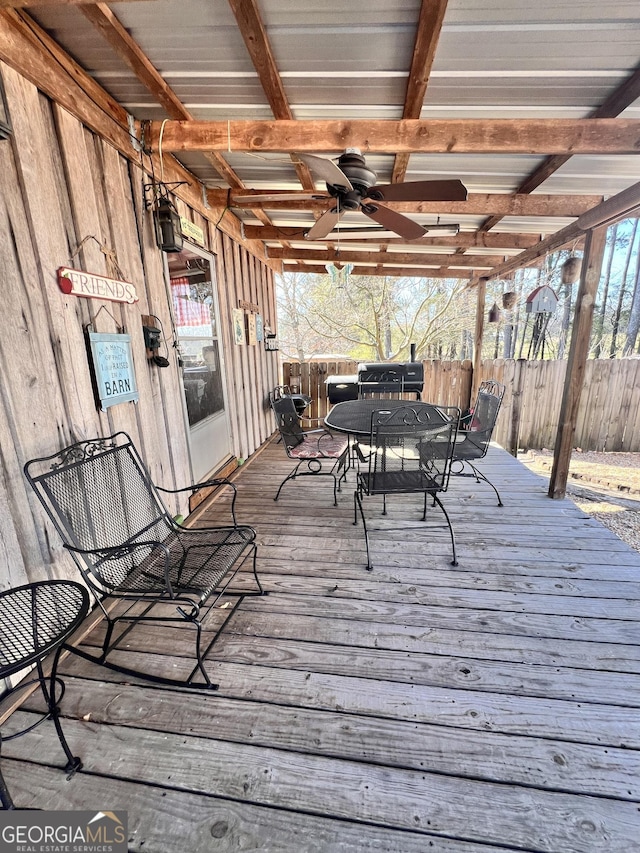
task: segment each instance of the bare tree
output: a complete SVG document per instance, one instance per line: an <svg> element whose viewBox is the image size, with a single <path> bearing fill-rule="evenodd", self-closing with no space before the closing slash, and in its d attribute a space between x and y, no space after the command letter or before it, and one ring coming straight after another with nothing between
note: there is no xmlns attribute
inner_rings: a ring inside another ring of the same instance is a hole
<svg viewBox="0 0 640 853"><path fill-rule="evenodd" d="M395 278L380 276L350 276L347 282L334 283L327 277L319 276L315 280L306 293L304 320L312 335L336 346L363 360L409 360L411 343L416 345L417 358L425 357L429 345L435 345L435 353L439 348L449 349L453 340L458 338L462 324L468 325L470 299L464 292L464 283L457 280L445 280L425 278Z"/></svg>
<svg viewBox="0 0 640 853"><path fill-rule="evenodd" d="M595 337L594 358L600 358L601 354L606 311L613 261L615 253L619 223L615 223L611 232L611 239L609 245L609 253L604 276L602 300L595 324Z"/></svg>
<svg viewBox="0 0 640 853"><path fill-rule="evenodd" d="M626 291L626 284L628 272L634 248L635 238L638 231L638 220L636 219L633 226L631 237L628 244L623 273L622 275L618 301L613 322L611 343L610 348L610 358L615 358L617 349L617 336L619 329L624 298Z"/></svg>
<svg viewBox="0 0 640 853"><path fill-rule="evenodd" d="M635 262L635 277L632 301L625 342L623 350L623 356L627 356L632 355L640 329L640 252L637 252Z"/></svg>

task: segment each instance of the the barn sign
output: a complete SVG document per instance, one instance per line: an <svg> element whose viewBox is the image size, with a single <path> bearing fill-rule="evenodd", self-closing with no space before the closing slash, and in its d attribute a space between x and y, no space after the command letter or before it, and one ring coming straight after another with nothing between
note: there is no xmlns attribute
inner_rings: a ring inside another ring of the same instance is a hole
<svg viewBox="0 0 640 853"><path fill-rule="evenodd" d="M89 332L88 334L93 360L94 376L97 393L102 410L106 410L109 406L130 401L137 401L139 397L133 365L130 334L104 334Z"/></svg>
<svg viewBox="0 0 640 853"><path fill-rule="evenodd" d="M118 280L72 268L61 267L57 271L58 283L61 290L66 294L83 297L129 303L138 302L138 296L134 285L128 282Z"/></svg>

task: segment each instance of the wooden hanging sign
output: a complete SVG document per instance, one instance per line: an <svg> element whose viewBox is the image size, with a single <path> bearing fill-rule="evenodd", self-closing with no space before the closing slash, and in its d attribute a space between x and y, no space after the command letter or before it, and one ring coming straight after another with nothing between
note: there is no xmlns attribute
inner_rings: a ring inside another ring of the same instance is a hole
<svg viewBox="0 0 640 853"><path fill-rule="evenodd" d="M127 282L113 279L100 275L71 268L61 267L57 271L58 284L63 293L82 297L129 303L134 303L138 301L138 297L134 284Z"/></svg>

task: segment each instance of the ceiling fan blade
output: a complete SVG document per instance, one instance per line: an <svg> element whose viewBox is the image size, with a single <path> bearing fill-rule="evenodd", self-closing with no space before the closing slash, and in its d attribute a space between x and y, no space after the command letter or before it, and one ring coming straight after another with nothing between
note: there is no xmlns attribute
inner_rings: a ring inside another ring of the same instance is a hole
<svg viewBox="0 0 640 853"><path fill-rule="evenodd" d="M321 239L327 236L331 232L342 216L346 211L340 210L336 207L324 213L316 222L308 232L304 235L306 240L310 240Z"/></svg>
<svg viewBox="0 0 640 853"><path fill-rule="evenodd" d="M257 193L246 195L235 193L232 196L232 202L243 203L257 203L287 201L308 200L323 200L329 197L327 194L317 193L293 192L289 193L285 192L262 193Z"/></svg>
<svg viewBox="0 0 640 853"><path fill-rule="evenodd" d="M467 197L466 187L458 180L431 180L383 185L376 185L369 190L367 197L375 201L465 201Z"/></svg>
<svg viewBox="0 0 640 853"><path fill-rule="evenodd" d="M410 240L417 239L423 236L428 232L420 225L407 217L388 208L370 204L363 204L361 208L363 213L387 229L392 231L405 239Z"/></svg>
<svg viewBox="0 0 640 853"><path fill-rule="evenodd" d="M323 180L329 185L343 187L350 191L353 187L349 179L335 163L328 159L309 154L301 154L297 153L293 156L305 163Z"/></svg>

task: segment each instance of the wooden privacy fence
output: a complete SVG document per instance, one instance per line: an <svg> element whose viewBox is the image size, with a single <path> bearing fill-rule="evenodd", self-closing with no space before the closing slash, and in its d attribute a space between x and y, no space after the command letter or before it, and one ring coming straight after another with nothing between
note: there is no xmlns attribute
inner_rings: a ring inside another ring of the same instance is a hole
<svg viewBox="0 0 640 853"><path fill-rule="evenodd" d="M518 449L553 449L561 404L567 361L537 361L496 359L482 361L480 380L493 378L507 386L493 440L515 455ZM587 362L575 436L573 446L584 450L640 452L640 359L600 359ZM421 398L425 401L458 406L464 410L469 407L473 374L472 361L432 361L424 361L424 387ZM283 363L283 383L312 396L309 417L324 417L330 408L325 381L330 375L355 374L358 370L356 361L288 363Z"/></svg>

